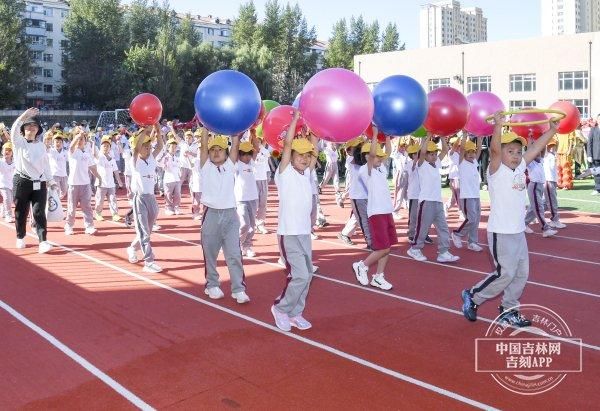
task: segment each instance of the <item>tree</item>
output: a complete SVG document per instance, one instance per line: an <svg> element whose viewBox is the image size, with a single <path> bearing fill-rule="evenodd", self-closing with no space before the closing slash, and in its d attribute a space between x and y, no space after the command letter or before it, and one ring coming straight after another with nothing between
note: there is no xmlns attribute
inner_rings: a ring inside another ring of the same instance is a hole
<svg viewBox="0 0 600 411"><path fill-rule="evenodd" d="M21 13L25 8L25 3L20 0L3 0L0 3L0 23L2 27L0 31L0 73L0 107L10 107L18 105L23 102L27 89L27 84L32 76L32 59L28 47L25 35L25 22L21 17Z"/></svg>
<svg viewBox="0 0 600 411"><path fill-rule="evenodd" d="M325 54L324 61L324 66L329 68L338 67L351 69L353 64L352 60L353 56L351 52L351 47L349 42L349 38L346 20L345 19L341 19L334 24L332 35L329 42L329 46Z"/></svg>
<svg viewBox="0 0 600 411"><path fill-rule="evenodd" d="M254 43L254 39L258 32L258 21L256 9L254 4L251 0L246 3L240 5L238 16L233 25L232 30L232 43L235 48L240 48L246 46L252 46Z"/></svg>
<svg viewBox="0 0 600 411"><path fill-rule="evenodd" d="M281 46L280 41L280 36L283 30L282 10L277 0L268 0L265 5L265 17L262 24L260 26L260 34L256 40L256 43L267 46L266 47L270 50L275 53L279 51Z"/></svg>
<svg viewBox="0 0 600 411"><path fill-rule="evenodd" d="M405 44L399 45L399 36L396 24L390 22L386 27L383 35L382 42L381 51L386 52L400 50L405 50Z"/></svg>
<svg viewBox="0 0 600 411"><path fill-rule="evenodd" d="M176 44L180 45L183 43L188 43L191 47L195 47L200 43L202 39L202 35L195 29L190 14L187 14L180 24L176 31Z"/></svg>
<svg viewBox="0 0 600 411"><path fill-rule="evenodd" d="M152 44L155 40L160 22L159 8L156 0L153 0L149 6L149 0L134 0L131 4L126 15L129 46Z"/></svg>
<svg viewBox="0 0 600 411"><path fill-rule="evenodd" d="M368 54L377 53L379 50L379 24L377 20L376 20L368 26L365 32L363 39L361 50L360 49L361 54Z"/></svg>
<svg viewBox="0 0 600 411"><path fill-rule="evenodd" d="M361 14L357 19L353 15L350 21L350 34L349 32L350 51L351 57L358 54L361 54L363 49L365 39L366 31L366 25Z"/></svg>

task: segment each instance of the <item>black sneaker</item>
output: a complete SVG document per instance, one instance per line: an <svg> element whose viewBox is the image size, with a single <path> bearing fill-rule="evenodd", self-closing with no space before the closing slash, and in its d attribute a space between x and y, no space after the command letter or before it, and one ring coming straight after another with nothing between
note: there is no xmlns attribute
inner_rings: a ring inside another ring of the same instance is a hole
<svg viewBox="0 0 600 411"><path fill-rule="evenodd" d="M470 321L476 321L477 317L477 311L478 305L475 304L472 299L472 295L468 289L463 290L461 295L463 302L462 307L462 311L466 319Z"/></svg>
<svg viewBox="0 0 600 411"><path fill-rule="evenodd" d="M345 244L350 245L354 245L354 244L351 239L347 236L341 233L339 235L338 233L338 238L342 240Z"/></svg>
<svg viewBox="0 0 600 411"><path fill-rule="evenodd" d="M414 237L408 237L409 242L413 243L414 241Z"/></svg>
<svg viewBox="0 0 600 411"><path fill-rule="evenodd" d="M133 222L132 224L131 216L130 218L127 214L124 219L124 223L128 228L132 228Z"/></svg>
<svg viewBox="0 0 600 411"><path fill-rule="evenodd" d="M532 325L531 321L526 318L515 309L505 311L503 307L499 306L498 308L501 314L498 321L517 327L527 327Z"/></svg>
<svg viewBox="0 0 600 411"><path fill-rule="evenodd" d="M426 236L426 238L424 242L426 243L424 244L433 244L433 240L429 237L431 236Z"/></svg>

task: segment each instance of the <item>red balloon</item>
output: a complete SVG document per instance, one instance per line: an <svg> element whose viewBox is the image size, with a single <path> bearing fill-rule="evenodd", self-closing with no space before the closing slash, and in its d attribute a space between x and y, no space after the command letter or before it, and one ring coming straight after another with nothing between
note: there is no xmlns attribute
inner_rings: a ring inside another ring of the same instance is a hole
<svg viewBox="0 0 600 411"><path fill-rule="evenodd" d="M252 127L256 127L260 124L261 124L264 119L266 114L266 110L265 106L263 102L261 102L261 105L259 115Z"/></svg>
<svg viewBox="0 0 600 411"><path fill-rule="evenodd" d="M158 122L162 115L162 105L159 99L155 95L148 93L142 93L135 97L132 101L129 108L131 119L140 126L149 126Z"/></svg>
<svg viewBox="0 0 600 411"><path fill-rule="evenodd" d="M281 151L283 148L283 140L293 118L293 114L296 109L289 105L283 105L274 108L269 112L263 121L263 135L268 144L274 149ZM298 133L302 128L304 124L304 120L300 117L297 122L295 133Z"/></svg>
<svg viewBox="0 0 600 411"><path fill-rule="evenodd" d="M469 117L469 105L467 99L462 93L455 89L450 87L441 87L432 91L428 94L429 110L426 118L423 124L426 129L435 135L444 136L452 135L463 129Z"/></svg>
<svg viewBox="0 0 600 411"><path fill-rule="evenodd" d="M567 101L560 101L553 103L550 107L550 109L559 110L565 113L566 117L560 121L557 129L558 133L563 134L567 134L575 130L580 123L581 119L580 113L578 109L571 103Z"/></svg>
<svg viewBox="0 0 600 411"><path fill-rule="evenodd" d="M365 131L365 133L369 139L372 139L373 135L373 124L370 124ZM378 130L377 139L379 143L385 143L386 136L383 132L379 131Z"/></svg>
<svg viewBox="0 0 600 411"><path fill-rule="evenodd" d="M521 126L511 126L512 131L514 131L518 135L522 137L527 139L531 131L532 139L537 139L545 132L549 129L549 123L546 122L541 124ZM544 113L520 113L518 112L510 117L510 123L517 123L541 120L548 120L548 115Z"/></svg>

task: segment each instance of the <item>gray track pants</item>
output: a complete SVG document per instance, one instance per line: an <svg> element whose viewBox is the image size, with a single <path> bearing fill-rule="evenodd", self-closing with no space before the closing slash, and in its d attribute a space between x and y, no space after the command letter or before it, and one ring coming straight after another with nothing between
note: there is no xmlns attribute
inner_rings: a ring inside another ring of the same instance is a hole
<svg viewBox="0 0 600 411"><path fill-rule="evenodd" d="M424 241L428 234L430 226L433 224L436 228L438 239L438 253L441 254L448 251L450 245L449 240L449 230L445 216L443 203L435 201L421 201L418 207L416 227L416 231L417 235L414 239L412 247L416 249L422 249L424 246Z"/></svg>
<svg viewBox="0 0 600 411"><path fill-rule="evenodd" d="M468 239L468 243L478 243L478 229L481 217L481 213L480 198L468 198L464 199L459 199L460 207L465 215L465 219L459 228L453 232L461 237L466 234Z"/></svg>
<svg viewBox="0 0 600 411"><path fill-rule="evenodd" d="M525 222L527 224L531 223L536 217L540 224L542 231L549 229L544 216L544 205L543 201L544 189L544 185L541 183L532 182L530 181L528 185L528 195L530 203L526 213Z"/></svg>
<svg viewBox="0 0 600 411"><path fill-rule="evenodd" d="M286 282L283 290L281 294L275 301L274 305L277 310L291 317L297 316L304 311L306 299L313 274L312 271L312 252L310 235L278 235L278 241L281 255L286 265Z"/></svg>
<svg viewBox="0 0 600 411"><path fill-rule="evenodd" d="M85 185L70 185L68 189L67 213L66 224L73 227L75 221L76 207L79 205L84 215L84 227L89 227L93 226L93 218L91 201L92 191L91 185L87 184Z"/></svg>
<svg viewBox="0 0 600 411"><path fill-rule="evenodd" d="M242 251L252 247L252 241L255 231L255 218L258 200L254 200L250 201L237 202L237 212L240 224L239 235L239 241Z"/></svg>
<svg viewBox="0 0 600 411"><path fill-rule="evenodd" d="M159 208L154 194L134 194L133 201L134 222L136 233L136 237L131 244L131 247L136 250L141 249L143 253L143 258L146 263L150 263L154 261L154 256L150 242L150 239L152 228L156 221L159 212Z"/></svg>

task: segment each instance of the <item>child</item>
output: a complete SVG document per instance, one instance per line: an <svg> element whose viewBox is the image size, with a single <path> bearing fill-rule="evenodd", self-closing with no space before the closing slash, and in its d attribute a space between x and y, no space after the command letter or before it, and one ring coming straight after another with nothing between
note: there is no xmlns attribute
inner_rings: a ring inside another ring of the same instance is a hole
<svg viewBox="0 0 600 411"><path fill-rule="evenodd" d="M445 215L441 192L441 177L440 173L441 161L447 154L448 148L445 138L440 138L442 146L441 151L432 140L432 136L429 132L427 138L422 139L420 153L417 164L420 188L418 201L419 205L417 213L416 235L407 254L419 262L428 260L421 251L424 245L431 224L435 225L438 236L438 251L437 262L444 263L459 261L459 257L453 255L448 251L450 246L450 236Z"/></svg>
<svg viewBox="0 0 600 411"><path fill-rule="evenodd" d="M80 206L84 216L84 225L86 234L91 235L96 232L93 221L92 205L91 204L92 191L90 177L90 171L98 180L99 184L102 184L102 179L98 172L91 153L84 150L86 142L86 133L77 128L75 136L69 150L69 167L67 209L66 223L64 227L65 235L72 235L75 218L76 207Z"/></svg>
<svg viewBox="0 0 600 411"><path fill-rule="evenodd" d="M2 146L2 158L0 158L0 195L3 200L3 217L7 223L14 223L13 210L13 205L14 201L13 194L13 180L15 172L15 164L13 161L13 144L9 141Z"/></svg>
<svg viewBox="0 0 600 411"><path fill-rule="evenodd" d="M499 310L501 314L501 320L513 326L520 327L530 326L531 322L518 312L519 299L526 284L529 272L529 262L527 241L524 234L525 226L526 179L525 174L526 166L536 158L556 132L558 121L551 121L550 129L534 142L524 154L522 150L527 141L513 132L502 133L502 127L505 120L501 111L494 114L495 125L490 145L490 162L487 173L490 201L490 213L487 227L489 248L494 261L495 271L486 278L473 287L462 291L462 312L469 321L476 321L478 305L504 292Z"/></svg>
<svg viewBox="0 0 600 411"><path fill-rule="evenodd" d="M478 228L481 216L480 193L480 185L481 181L478 166L478 159L481 153L482 147L482 138L478 138L476 144L469 140L466 132L462 138L458 168L459 178L459 195L460 201L459 208L461 208L465 216L465 220L458 229L453 231L451 235L454 245L458 248L462 247L461 237L467 234L468 238L468 249L476 252L480 252L484 249L478 245Z"/></svg>
<svg viewBox="0 0 600 411"><path fill-rule="evenodd" d="M104 199L108 196L109 206L113 221L117 222L122 219L118 214L118 207L116 199L116 193L115 178L116 178L119 188L123 187L116 161L112 156L111 143L112 138L108 135L104 135L101 140L100 152L97 156L96 161L96 166L98 173L101 177L98 182L98 186L96 190L95 203L95 217L96 221L103 221L102 211Z"/></svg>
<svg viewBox="0 0 600 411"><path fill-rule="evenodd" d="M558 213L557 192L557 184L556 141L552 139L548 144L546 150L546 155L544 156L543 165L546 183L545 184L545 206L551 211L551 219L547 224L552 228L556 228L561 229L566 227L565 223L560 222L560 217Z"/></svg>
<svg viewBox="0 0 600 411"><path fill-rule="evenodd" d="M239 153L239 136L233 136L231 150L228 149L228 139L223 136L215 136L209 142L207 129L202 129L201 158L202 202L207 208L203 219L201 233L201 241L204 257L205 267L206 287L204 291L211 299L219 299L224 297L224 292L220 289L219 276L216 266L218 254L222 247L230 275L232 296L240 305L251 301L246 292L245 276L243 268L239 234L240 224L236 211L236 201L234 191L234 174Z"/></svg>
<svg viewBox="0 0 600 411"><path fill-rule="evenodd" d="M235 167L235 180L234 191L237 204L237 209L240 225L239 233L241 250L243 254L250 258L255 257L255 253L252 249L252 239L253 239L258 198L258 192L256 182L254 175L254 159L259 149L258 141L255 136L251 130L252 142L246 141L240 143L238 156L239 160Z"/></svg>
<svg viewBox="0 0 600 411"><path fill-rule="evenodd" d="M337 149L333 143L327 142L323 150L326 159L326 163L324 175L322 180L318 187L318 193L321 194L323 187L328 183L330 179L333 179L333 183L335 191L336 199L338 199L339 195L339 182L338 159L338 154Z"/></svg>
<svg viewBox="0 0 600 411"><path fill-rule="evenodd" d="M290 331L292 326L305 331L313 326L302 316L313 273L312 267L311 222L311 213L313 202L311 179L311 170L315 168L317 152L314 147L314 143L305 138L294 139L294 132L299 116L299 111L294 110L294 115L285 138L281 161L275 175L275 181L277 186L279 203L278 212L278 227L277 232L280 251L285 263L287 278L283 292L275 301L271 309L277 327L284 331Z"/></svg>
<svg viewBox="0 0 600 411"><path fill-rule="evenodd" d="M254 173L256 181L258 196L256 219L256 230L262 234L267 234L268 230L266 229L265 224L267 205L268 186L269 160L271 154L267 146L267 142L263 139L261 142L260 147L254 162Z"/></svg>
<svg viewBox="0 0 600 411"><path fill-rule="evenodd" d="M187 156L187 161L190 162L192 172L192 176L190 188L192 192L192 218L195 220L201 220L202 216L201 191L202 193L200 173L201 169L200 164L200 147L198 147L198 153L196 157Z"/></svg>
<svg viewBox="0 0 600 411"><path fill-rule="evenodd" d="M134 134L132 149L132 184L134 217L136 236L127 250L128 259L130 263L134 264L138 262L137 249L141 249L143 253L144 264L143 271L150 273L160 273L163 269L156 264L150 241L151 233L158 214L159 209L154 192L156 177L157 164L155 158L163 149L163 141L158 123L153 126L151 135L148 128L143 129ZM153 137L156 137L156 145L153 151L151 146Z"/></svg>
<svg viewBox="0 0 600 411"><path fill-rule="evenodd" d="M406 142L400 138L398 138L396 148L392 155L394 167L394 174L393 178L394 184L394 209L393 213L394 219L400 219L399 211L402 207L406 208L407 196L407 174L405 170L408 157L406 151Z"/></svg>
<svg viewBox="0 0 600 411"><path fill-rule="evenodd" d="M133 196L131 190L132 165L132 151L131 146L133 139L131 136L128 141L129 144L123 146L123 151L122 156L124 164L124 172L125 186L127 194L127 198L130 204L132 203L132 198Z"/></svg>
<svg viewBox="0 0 600 411"><path fill-rule="evenodd" d="M542 234L544 238L553 236L557 234L557 231L551 228L547 223L544 216L544 207L543 200L545 180L542 153L540 152L527 166L529 179L528 188L529 206L525 218L525 225L526 223L525 233L530 234L534 232L528 225L537 218L538 221L542 230Z"/></svg>
<svg viewBox="0 0 600 411"><path fill-rule="evenodd" d="M195 157L198 150L198 144L194 140L194 133L190 130L186 130L184 134L184 140L182 141L178 137L179 143L180 179L180 191L186 181L188 186L190 197L192 197L192 191L190 186L192 177L192 170L189 161L186 160L187 157Z"/></svg>
<svg viewBox="0 0 600 411"><path fill-rule="evenodd" d="M407 175L407 197L409 206L408 227L408 231L407 233L408 239L411 243L414 241L417 222L418 202L420 187L418 173L416 166L420 148L420 144L412 144L406 148L408 157L405 167ZM427 235L426 244L429 237Z"/></svg>
<svg viewBox="0 0 600 411"><path fill-rule="evenodd" d="M450 164L449 172L448 176L451 190L451 196L444 205L445 216L447 216L450 209L455 203L460 212L459 191L459 175L458 168L460 156L459 152L460 144L460 140L457 135L449 140L451 147L448 153ZM465 131L462 135L466 135Z"/></svg>
<svg viewBox="0 0 600 411"><path fill-rule="evenodd" d="M159 155L158 165L164 170L163 183L163 189L165 196L165 215L180 215L181 192L180 169L180 157L176 154L178 146L176 139L168 139L166 146L167 151L162 153L162 157ZM191 169L185 168L185 170L190 170L191 173Z"/></svg>
<svg viewBox="0 0 600 411"><path fill-rule="evenodd" d="M370 265L377 264L376 271L369 285L385 290L389 290L393 287L385 278L384 273L391 247L398 242L396 231L392 214L393 206L387 180L388 171L383 162L391 150L391 145L388 135L385 142L386 152L382 150L377 141L377 127L373 126L373 137L370 144L365 142L360 151L368 154L367 163L359 169L359 178L366 187L368 196L367 205L367 210L369 229L372 237L371 242L372 251L366 259L353 263L352 267L356 277L361 285L369 284L368 273Z"/></svg>
<svg viewBox="0 0 600 411"><path fill-rule="evenodd" d="M67 194L67 168L68 156L67 151L63 146L63 136L62 132L58 131L53 134L53 147L51 147L48 153L50 168L54 180L58 185L59 189L59 193L61 200L65 198Z"/></svg>

